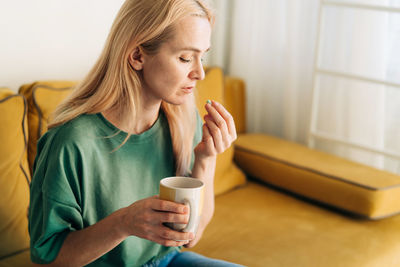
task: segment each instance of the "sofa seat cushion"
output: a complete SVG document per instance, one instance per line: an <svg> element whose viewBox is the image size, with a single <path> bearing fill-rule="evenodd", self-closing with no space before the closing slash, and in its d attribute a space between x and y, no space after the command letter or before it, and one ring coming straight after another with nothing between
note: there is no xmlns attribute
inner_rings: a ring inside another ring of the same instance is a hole
<svg viewBox="0 0 400 267"><path fill-rule="evenodd" d="M34 266L30 259L30 250L28 249L16 254L0 260L0 267L32 267Z"/></svg>
<svg viewBox="0 0 400 267"><path fill-rule="evenodd" d="M301 145L270 136L259 134L245 134L240 136L235 144L235 160L246 173L263 181L301 195L344 210L363 216L374 219L390 216L400 212L400 176L384 171L346 160L333 155L311 149Z"/></svg>
<svg viewBox="0 0 400 267"><path fill-rule="evenodd" d="M0 155L0 233L0 259L6 256L30 247L29 246L28 222L27 216L29 201L29 184L30 178L29 174L26 150L27 135L26 106L23 96L16 94L8 89L0 89L0 140L1 144Z"/></svg>
<svg viewBox="0 0 400 267"><path fill-rule="evenodd" d="M358 266L381 267L390 267L400 266L400 215L380 220L366 220L356 216L349 216L315 205L310 205L309 201L295 197L250 180L247 185L217 197L214 217L206 229L200 242L191 250L206 256L235 262L247 266L258 267L271 266L290 267L294 266L301 267L317 266L332 267L351 267Z"/></svg>

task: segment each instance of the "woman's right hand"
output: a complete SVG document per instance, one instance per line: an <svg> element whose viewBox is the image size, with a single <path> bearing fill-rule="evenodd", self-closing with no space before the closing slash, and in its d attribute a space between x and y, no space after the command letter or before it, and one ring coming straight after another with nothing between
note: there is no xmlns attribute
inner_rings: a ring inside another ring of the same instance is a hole
<svg viewBox="0 0 400 267"><path fill-rule="evenodd" d="M149 240L168 247L178 246L182 246L188 243L194 238L194 233L189 233L176 231L167 227L162 223L174 223L187 224L189 219L189 208L183 204L173 202L159 199L158 196L155 196L140 200L125 208L125 214L123 217L123 223L122 223L124 231L127 235L132 235ZM184 240L182 241L175 241L177 240Z"/></svg>

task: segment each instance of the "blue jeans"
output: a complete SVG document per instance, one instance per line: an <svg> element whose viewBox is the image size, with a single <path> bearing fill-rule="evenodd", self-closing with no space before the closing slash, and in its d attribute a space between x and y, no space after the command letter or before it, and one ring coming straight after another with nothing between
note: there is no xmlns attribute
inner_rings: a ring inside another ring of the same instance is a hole
<svg viewBox="0 0 400 267"><path fill-rule="evenodd" d="M243 265L239 265L221 260L214 259L208 258L198 254L191 252L181 252L175 251L168 254L162 258L146 264L142 267L183 267L181 266L190 267L238 267Z"/></svg>

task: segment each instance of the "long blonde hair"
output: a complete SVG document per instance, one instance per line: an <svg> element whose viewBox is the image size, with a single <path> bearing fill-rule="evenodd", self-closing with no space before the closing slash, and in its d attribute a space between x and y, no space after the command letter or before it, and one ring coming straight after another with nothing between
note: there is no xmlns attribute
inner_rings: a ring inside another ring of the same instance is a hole
<svg viewBox="0 0 400 267"><path fill-rule="evenodd" d="M84 79L76 87L69 97L56 109L49 124L49 128L55 127L65 123L82 114L92 114L102 112L111 109L120 110L122 123L132 126L139 115L138 111L140 106L141 80L138 72L131 67L128 60L130 53L139 45L147 54L156 54L161 44L172 38L174 27L178 21L186 16L191 15L207 18L212 25L214 17L210 8L205 0L126 0L115 19L103 50L95 65ZM193 139L196 126L196 117L194 95L182 105L172 105L163 101L161 106L168 120L172 141L177 175L186 175L190 173L189 169L193 147ZM129 134L121 146L126 142L130 135Z"/></svg>

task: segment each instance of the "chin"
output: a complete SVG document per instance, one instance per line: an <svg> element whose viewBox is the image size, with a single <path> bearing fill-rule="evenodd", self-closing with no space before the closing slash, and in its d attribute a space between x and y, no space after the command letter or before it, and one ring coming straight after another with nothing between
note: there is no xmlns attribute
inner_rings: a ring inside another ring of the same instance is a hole
<svg viewBox="0 0 400 267"><path fill-rule="evenodd" d="M177 105L181 105L188 101L189 101L190 98L189 95L185 95L183 96L179 96L175 97L172 99L165 99L163 100L169 104L179 106Z"/></svg>
<svg viewBox="0 0 400 267"><path fill-rule="evenodd" d="M186 101L164 101L167 102L169 104L177 106L184 104Z"/></svg>

